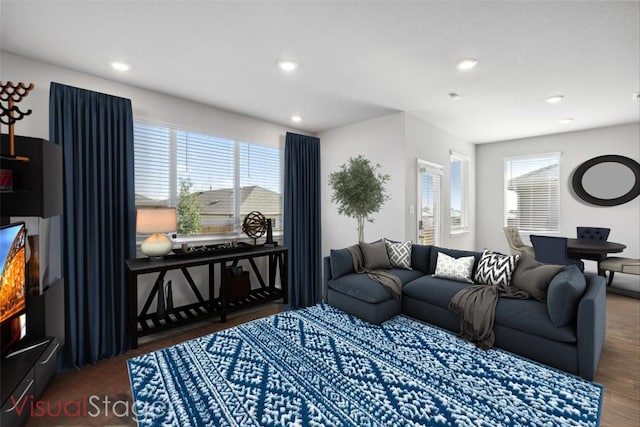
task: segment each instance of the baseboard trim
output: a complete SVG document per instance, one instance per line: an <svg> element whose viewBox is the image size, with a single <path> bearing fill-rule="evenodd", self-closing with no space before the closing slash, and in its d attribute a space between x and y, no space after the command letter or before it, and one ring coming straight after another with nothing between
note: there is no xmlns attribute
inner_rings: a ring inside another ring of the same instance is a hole
<svg viewBox="0 0 640 427"><path fill-rule="evenodd" d="M640 292L638 292L621 288L618 288L612 285L612 286L606 288L607 292L607 293L611 293L625 296L630 297L636 299L640 299Z"/></svg>

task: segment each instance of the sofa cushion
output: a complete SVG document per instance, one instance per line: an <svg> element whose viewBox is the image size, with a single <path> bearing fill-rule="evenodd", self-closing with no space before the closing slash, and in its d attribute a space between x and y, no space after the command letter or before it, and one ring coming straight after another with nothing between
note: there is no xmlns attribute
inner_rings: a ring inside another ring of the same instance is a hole
<svg viewBox="0 0 640 427"><path fill-rule="evenodd" d="M532 299L523 300L504 298L499 298L496 306L495 319L494 323L499 325L556 341L567 342L571 343L577 341L577 337L575 329L572 325L557 327L553 324L548 314L546 304Z"/></svg>
<svg viewBox="0 0 640 427"><path fill-rule="evenodd" d="M375 304L359 300L331 289L329 289L327 295L327 300L330 305L368 322L374 324L380 324L401 312L401 303L393 298Z"/></svg>
<svg viewBox="0 0 640 427"><path fill-rule="evenodd" d="M575 328L571 325L558 328L553 325L547 311L546 304L533 300L524 300L504 298L499 298L496 308L495 324L554 340L566 342L573 342L577 340ZM428 276L424 276L406 284L403 288L403 296L434 305L446 310L452 297L461 290L472 285L460 282Z"/></svg>
<svg viewBox="0 0 640 427"><path fill-rule="evenodd" d="M474 256L476 261L474 264L474 272L482 253L472 251L468 251L452 249L445 248L434 246L432 246L430 252L430 263L429 270L428 274L433 274L435 271L438 257L438 253L444 253L449 256L455 258Z"/></svg>
<svg viewBox="0 0 640 427"><path fill-rule="evenodd" d="M378 282L370 278L365 274L352 273L341 277L336 280L329 280L328 284L329 288L341 293L369 303L379 303L392 298L391 294Z"/></svg>
<svg viewBox="0 0 640 427"><path fill-rule="evenodd" d="M431 250L432 246L428 245L421 245L413 244L412 248L411 257L411 267L415 270L420 271L425 274L433 274L433 270L430 269L430 258Z"/></svg>
<svg viewBox="0 0 640 427"><path fill-rule="evenodd" d="M364 268L369 270L384 269L390 269L391 266L384 241L379 242L374 244L370 244L365 242L360 242L359 244L363 257Z"/></svg>
<svg viewBox="0 0 640 427"><path fill-rule="evenodd" d="M444 253L440 252L438 255L438 259L434 276L435 277L461 281L469 283L473 283L472 274L473 276L473 267L476 259L472 256L454 258Z"/></svg>
<svg viewBox="0 0 640 427"><path fill-rule="evenodd" d="M511 284L512 276L518 262L519 255L514 255L510 256L490 251L485 249L482 254L481 258L478 263L474 276L474 281L480 284L502 286L508 286Z"/></svg>
<svg viewBox="0 0 640 427"><path fill-rule="evenodd" d="M586 288L586 281L584 276L577 266L571 265L559 273L551 280L547 293L547 306L549 316L552 322L556 327L560 327L569 324L575 319L579 302Z"/></svg>
<svg viewBox="0 0 640 427"><path fill-rule="evenodd" d="M414 270L399 269L393 268L387 271L393 274L399 278L403 285L404 285L413 280L420 277L425 276L422 272Z"/></svg>
<svg viewBox="0 0 640 427"><path fill-rule="evenodd" d="M512 277L511 285L528 293L531 297L541 301L546 301L547 297L547 290L553 277L564 269L563 265L543 264L536 260L528 254L522 252L518 264Z"/></svg>
<svg viewBox="0 0 640 427"><path fill-rule="evenodd" d="M331 275L334 280L340 277L350 273L354 273L353 263L353 259L350 251L347 247L343 249L336 250L332 249L330 252L331 270ZM358 247L355 245L351 247Z"/></svg>
<svg viewBox="0 0 640 427"><path fill-rule="evenodd" d="M403 295L438 306L442 308L447 309L450 300L457 292L469 286L468 283L438 278L430 276L423 276L408 283L402 288Z"/></svg>
<svg viewBox="0 0 640 427"><path fill-rule="evenodd" d="M393 268L407 269L411 269L411 259L412 243L411 241L401 242L395 242L385 239L386 248L390 263Z"/></svg>

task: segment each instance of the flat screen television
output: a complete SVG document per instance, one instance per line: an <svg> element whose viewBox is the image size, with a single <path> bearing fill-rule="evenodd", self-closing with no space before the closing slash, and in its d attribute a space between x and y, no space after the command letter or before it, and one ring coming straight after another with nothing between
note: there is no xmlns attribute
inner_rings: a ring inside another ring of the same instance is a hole
<svg viewBox="0 0 640 427"><path fill-rule="evenodd" d="M27 275L26 263L27 251L27 233L24 223L16 223L0 227L0 354L5 354L12 346L25 337L26 333L26 297Z"/></svg>

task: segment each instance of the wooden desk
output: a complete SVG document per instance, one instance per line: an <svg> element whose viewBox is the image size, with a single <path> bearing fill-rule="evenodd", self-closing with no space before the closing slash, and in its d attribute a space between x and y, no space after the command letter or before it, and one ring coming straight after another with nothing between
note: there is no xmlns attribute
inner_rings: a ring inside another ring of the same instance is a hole
<svg viewBox="0 0 640 427"><path fill-rule="evenodd" d="M585 254L592 255L597 255L602 258L606 258L607 254L612 253L618 253L623 251L626 247L626 245L608 241L589 239L567 238L567 255L574 258L579 258ZM598 274L604 277L605 275L598 262Z"/></svg>
<svg viewBox="0 0 640 427"><path fill-rule="evenodd" d="M579 253L598 254L618 253L623 251L626 247L626 245L608 241L587 239L567 238L567 251L570 255Z"/></svg>
<svg viewBox="0 0 640 427"><path fill-rule="evenodd" d="M270 247L256 246L237 252L215 255L205 255L201 254L185 256L168 255L161 259L140 258L126 260L127 272L127 313L131 348L137 348L139 337L155 333L213 316L219 315L222 322L226 321L226 314L238 309L282 298L284 304L288 304L288 249L281 246ZM164 284L164 276L168 270L181 270L197 301L195 303L166 310L165 316L159 316L156 312L149 313L152 304L159 292L159 287ZM221 286L225 280L227 267L236 266L240 260L248 260L260 284L260 288L252 290L247 298L232 302L227 301L225 286ZM140 313L138 313L138 276L145 273L159 273L155 283ZM209 298L204 300L187 268L201 265L209 265L209 278L208 282ZM255 263L255 258L268 257L268 278L266 283ZM219 295L216 299L214 292L216 263L220 265L219 283L220 287ZM276 273L280 274L280 288L275 287Z"/></svg>

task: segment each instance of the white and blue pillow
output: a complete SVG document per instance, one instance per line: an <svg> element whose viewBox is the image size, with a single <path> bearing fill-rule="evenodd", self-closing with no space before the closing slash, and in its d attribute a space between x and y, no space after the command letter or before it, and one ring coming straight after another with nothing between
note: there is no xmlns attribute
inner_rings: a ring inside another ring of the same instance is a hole
<svg viewBox="0 0 640 427"><path fill-rule="evenodd" d="M462 282L473 283L472 277L475 260L474 256L461 257L456 259L440 251L437 255L437 261L435 271L433 277L448 279Z"/></svg>

